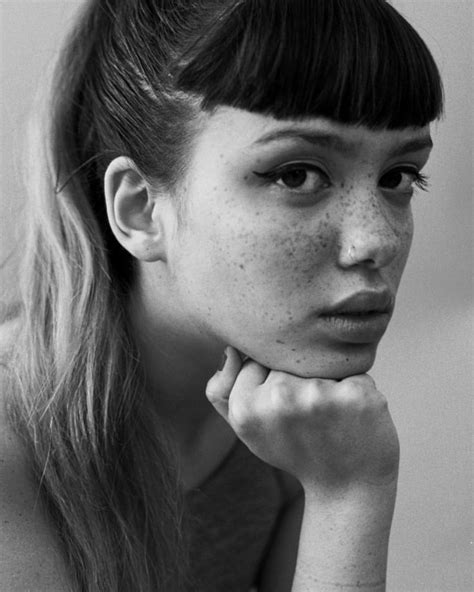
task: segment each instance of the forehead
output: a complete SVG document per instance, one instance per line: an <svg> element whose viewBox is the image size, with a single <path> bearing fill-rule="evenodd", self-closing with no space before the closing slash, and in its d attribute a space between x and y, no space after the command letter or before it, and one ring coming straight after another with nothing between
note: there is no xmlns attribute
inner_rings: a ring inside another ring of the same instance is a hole
<svg viewBox="0 0 474 592"><path fill-rule="evenodd" d="M303 144L337 152L346 157L357 157L368 151L389 152L393 157L413 152L429 151L432 146L429 126L421 127L410 127L399 129L372 129L362 126L342 124L322 117L309 117L294 119L277 119L270 115L259 114L230 107L220 107L203 118L199 143L204 150L243 151L250 154L275 149L280 146L297 145Z"/></svg>

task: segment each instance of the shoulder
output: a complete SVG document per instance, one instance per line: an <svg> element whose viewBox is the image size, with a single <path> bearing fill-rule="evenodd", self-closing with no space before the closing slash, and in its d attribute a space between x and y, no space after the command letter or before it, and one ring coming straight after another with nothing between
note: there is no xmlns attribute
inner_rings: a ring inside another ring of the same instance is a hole
<svg viewBox="0 0 474 592"><path fill-rule="evenodd" d="M8 384L7 376L8 365L5 361L15 336L16 326L11 322L0 326L0 525L0 579L3 589L13 592L29 590L59 592L67 591L65 569L53 531L47 520L39 502L35 486L29 474L27 454L20 439L8 421L6 407Z"/></svg>

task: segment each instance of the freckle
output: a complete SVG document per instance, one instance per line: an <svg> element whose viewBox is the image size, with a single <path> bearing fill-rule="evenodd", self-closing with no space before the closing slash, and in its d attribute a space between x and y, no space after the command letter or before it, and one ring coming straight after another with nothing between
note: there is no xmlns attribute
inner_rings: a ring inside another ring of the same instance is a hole
<svg viewBox="0 0 474 592"><path fill-rule="evenodd" d="M276 340L276 343L284 345L285 343L284 341L280 340Z"/></svg>
<svg viewBox="0 0 474 592"><path fill-rule="evenodd" d="M346 359L346 362L348 362L350 361L350 359L346 357L345 361Z"/></svg>
<svg viewBox="0 0 474 592"><path fill-rule="evenodd" d="M296 352L297 351L296 348L292 348L291 350L292 352Z"/></svg>
<svg viewBox="0 0 474 592"><path fill-rule="evenodd" d="M246 267L242 264L239 265L240 269L244 270L245 268Z"/></svg>
<svg viewBox="0 0 474 592"><path fill-rule="evenodd" d="M297 361L296 359L296 364L300 364L301 362L302 361L298 359Z"/></svg>

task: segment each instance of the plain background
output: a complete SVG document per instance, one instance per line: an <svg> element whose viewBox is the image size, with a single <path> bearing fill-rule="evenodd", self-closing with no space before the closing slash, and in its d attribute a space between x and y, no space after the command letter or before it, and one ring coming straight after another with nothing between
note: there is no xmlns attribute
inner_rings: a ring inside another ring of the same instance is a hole
<svg viewBox="0 0 474 592"><path fill-rule="evenodd" d="M388 398L402 443L402 460L397 505L392 533L388 590L395 592L472 592L472 399L474 387L473 374L473 153L473 5L471 1L453 0L392 0L394 4L418 30L431 49L442 71L447 98L445 119L433 129L435 148L426 172L430 175L432 189L429 195L421 194L414 201L416 233L411 256L399 294L396 313L388 332L380 347L378 359L372 373L380 389ZM58 47L62 33L80 2L67 1L0 0L1 139L0 166L1 181L0 210L0 262L10 254L12 258L0 273L0 292L3 300L16 289L15 254L22 249L22 215L25 205L18 164L22 157L21 143L24 138L24 123L35 89L42 78L45 66Z"/></svg>

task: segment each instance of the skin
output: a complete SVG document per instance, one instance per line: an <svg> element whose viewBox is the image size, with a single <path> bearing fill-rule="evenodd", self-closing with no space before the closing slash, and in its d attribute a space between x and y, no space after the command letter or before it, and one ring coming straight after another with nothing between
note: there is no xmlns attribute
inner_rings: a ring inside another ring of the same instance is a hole
<svg viewBox="0 0 474 592"><path fill-rule="evenodd" d="M413 190L413 176L403 173L396 191L380 183L386 173L402 166L421 171L430 153L429 128L409 128L392 131L342 125L319 118L284 121L223 106L210 115L202 115L200 126L190 150L186 174L174 194L149 185L131 162L124 158L115 159L106 171L105 188L109 221L117 240L136 257L139 273L129 312L141 345L152 391L159 391L161 412L179 425L183 436L210 416L202 398L207 382L218 366L225 346L230 345L265 367L299 376L338 379L367 372L372 365L383 330L357 344L334 335L318 317L319 313L361 290L386 291L393 304L411 244L413 228L410 200ZM291 191L280 179L273 182L256 175L294 162L321 169L321 173L309 169L305 186ZM337 142L306 141L308 134L336 134ZM283 132L286 137L268 138Z"/></svg>
<svg viewBox="0 0 474 592"><path fill-rule="evenodd" d="M426 163L431 147L428 127L376 131L315 118L283 121L230 108L222 108L204 117L190 152L187 172L175 195L149 185L131 162L121 157L110 165L105 180L108 215L115 237L139 260L139 280L129 308L152 389L160 392L156 402L164 418L173 426L184 458L219 460L229 434L236 435L261 459L293 475L303 487L305 502L298 556L291 592L334 590L346 585L368 590L384 590L388 540L395 499L399 456L398 438L384 398L368 374L389 319L412 240L413 224L410 204L417 175ZM388 314L373 328L342 329L324 320L325 312L361 292L383 294ZM288 584L281 586L271 577L261 590L288 592ZM224 366L215 372L223 349L227 346Z"/></svg>
<svg viewBox="0 0 474 592"><path fill-rule="evenodd" d="M373 364L380 335L356 346L334 337L318 323L317 313L360 290L386 290L394 300L410 248L413 228L409 199L413 185L408 178L401 182L405 192L380 189L380 177L388 170L408 162L418 170L425 164L430 149L391 158L391 152L407 141L427 137L427 130L414 130L371 132L365 129L336 125L323 120L281 123L264 116L224 108L208 119L195 145L183 193L186 206L185 223L179 232L170 266L175 301L187 315L186 322L197 329L208 343L230 344L264 366L302 376L338 378L367 371ZM254 171L264 172L286 163L297 161L321 166L330 179L310 171L307 186L316 189L304 195L255 176ZM337 133L348 143L354 144L354 150L346 154L290 137L266 143L257 141L272 131L296 127L300 130Z"/></svg>

